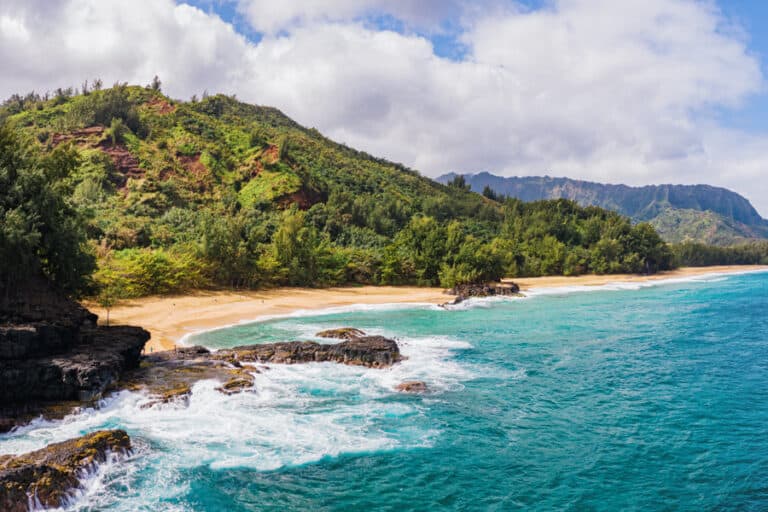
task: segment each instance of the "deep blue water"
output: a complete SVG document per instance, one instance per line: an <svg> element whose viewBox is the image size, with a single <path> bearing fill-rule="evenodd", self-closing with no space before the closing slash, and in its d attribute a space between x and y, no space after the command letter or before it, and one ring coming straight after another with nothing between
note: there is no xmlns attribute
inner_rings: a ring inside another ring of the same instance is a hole
<svg viewBox="0 0 768 512"><path fill-rule="evenodd" d="M52 423L45 422L0 439L0 453L26 450L98 428L122 426L137 440L137 454L127 462L106 469L74 507L81 510L475 510L743 510L768 511L768 273L759 273L622 290L564 291L517 300L481 301L452 312L428 307L370 309L277 320L206 333L192 340L213 347L308 337L322 328L350 325L397 338L410 359L392 370L370 370L325 364L272 367L258 376L256 393L225 398L214 391L215 383L199 383L189 406L140 409L143 397L126 393L97 410ZM392 389L399 381L423 379L433 392L425 395L401 395Z"/></svg>

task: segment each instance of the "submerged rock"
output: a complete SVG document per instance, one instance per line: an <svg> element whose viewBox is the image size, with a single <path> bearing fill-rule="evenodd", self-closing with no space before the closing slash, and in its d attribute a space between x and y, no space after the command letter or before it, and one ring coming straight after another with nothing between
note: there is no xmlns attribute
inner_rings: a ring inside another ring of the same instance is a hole
<svg viewBox="0 0 768 512"><path fill-rule="evenodd" d="M222 393L228 395L236 394L253 388L254 384L254 379L253 375L245 371L241 371L241 372L227 381L219 387L215 388Z"/></svg>
<svg viewBox="0 0 768 512"><path fill-rule="evenodd" d="M193 346L158 352L143 357L140 366L125 373L117 387L146 392L152 397L143 407L148 407L173 402L187 403L192 391L192 386L200 380L213 379L228 383L237 378L245 379L244 375L246 371L228 361L212 358L210 350L199 346ZM226 394L234 393L234 385L230 384L229 388L219 388ZM251 371L257 371L254 367Z"/></svg>
<svg viewBox="0 0 768 512"><path fill-rule="evenodd" d="M396 390L403 392L410 393L423 393L428 391L427 385L422 381L406 381L401 383L396 386Z"/></svg>
<svg viewBox="0 0 768 512"><path fill-rule="evenodd" d="M125 455L131 451L130 439L124 430L96 431L82 437L50 445L40 450L16 456L10 455L0 456L0 510L11 512L25 512L31 508L55 508L65 506L75 491L81 487L81 477L94 470L96 464L105 462L110 455Z"/></svg>
<svg viewBox="0 0 768 512"><path fill-rule="evenodd" d="M347 340L358 338L366 336L365 332L355 328L349 327L340 328L325 330L317 333L316 336L322 338L327 338Z"/></svg>

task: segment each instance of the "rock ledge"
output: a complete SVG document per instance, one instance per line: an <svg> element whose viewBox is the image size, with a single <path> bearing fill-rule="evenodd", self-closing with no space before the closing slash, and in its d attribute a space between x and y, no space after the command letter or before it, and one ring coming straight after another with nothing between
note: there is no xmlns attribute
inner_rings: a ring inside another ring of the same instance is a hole
<svg viewBox="0 0 768 512"><path fill-rule="evenodd" d="M81 478L94 470L96 464L105 462L111 455L123 456L130 453L131 447L130 439L125 431L121 430L96 431L82 437L50 445L40 450L16 456L8 455L0 456L0 509L7 512L26 512L31 508L55 508L65 506L81 486Z"/></svg>

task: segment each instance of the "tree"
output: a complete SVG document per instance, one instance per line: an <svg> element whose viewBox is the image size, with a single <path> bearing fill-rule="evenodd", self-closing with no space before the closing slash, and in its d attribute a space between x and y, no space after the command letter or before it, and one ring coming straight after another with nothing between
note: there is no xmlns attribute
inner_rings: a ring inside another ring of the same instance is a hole
<svg viewBox="0 0 768 512"><path fill-rule="evenodd" d="M488 185L486 185L482 191L482 195L487 198L495 201L499 201L500 198L498 194Z"/></svg>
<svg viewBox="0 0 768 512"><path fill-rule="evenodd" d="M0 128L0 226L0 280L5 286L42 272L65 292L77 293L88 286L90 274L95 266L94 257L87 247L83 220L67 199L71 193L66 179L78 165L77 153L69 148L58 148L46 156L39 154L35 145L8 126L3 124Z"/></svg>
<svg viewBox="0 0 768 512"><path fill-rule="evenodd" d="M113 146L123 142L125 134L128 130L121 118L112 118L107 133L111 141Z"/></svg>
<svg viewBox="0 0 768 512"><path fill-rule="evenodd" d="M118 272L111 268L107 265L99 272L100 282L99 291L97 297L98 304L106 310L106 325L109 326L111 308L120 300L128 297L128 280Z"/></svg>
<svg viewBox="0 0 768 512"><path fill-rule="evenodd" d="M161 89L161 85L162 85L161 81L157 75L155 75L152 80L150 84L150 88L155 91L160 91Z"/></svg>
<svg viewBox="0 0 768 512"><path fill-rule="evenodd" d="M470 191L470 186L466 182L464 175L456 175L452 180L448 182L448 187L455 188L461 190L465 190Z"/></svg>

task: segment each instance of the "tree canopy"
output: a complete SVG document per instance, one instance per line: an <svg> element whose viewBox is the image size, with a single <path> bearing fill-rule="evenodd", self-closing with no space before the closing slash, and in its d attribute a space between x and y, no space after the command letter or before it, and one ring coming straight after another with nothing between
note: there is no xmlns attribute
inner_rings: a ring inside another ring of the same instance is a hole
<svg viewBox="0 0 768 512"><path fill-rule="evenodd" d="M6 125L0 125L0 237L0 279L5 287L21 281L26 276L43 272L64 291L75 292L83 290L95 265L94 257L87 249L85 232L81 217L70 201L71 189L66 180L80 164L77 152L69 148L60 148L43 155L32 142Z"/></svg>

